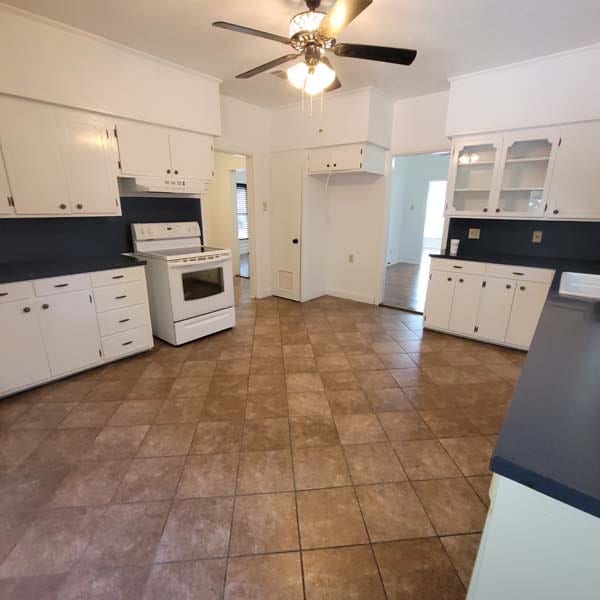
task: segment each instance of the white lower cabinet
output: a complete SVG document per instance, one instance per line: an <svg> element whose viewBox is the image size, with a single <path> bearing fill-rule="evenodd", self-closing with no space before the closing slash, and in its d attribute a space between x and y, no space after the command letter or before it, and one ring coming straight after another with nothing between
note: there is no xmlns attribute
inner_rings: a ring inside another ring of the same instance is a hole
<svg viewBox="0 0 600 600"><path fill-rule="evenodd" d="M0 397L11 390L34 385L48 379L51 375L39 321L39 310L35 309L34 298L26 300L11 302L0 305L0 381Z"/></svg>
<svg viewBox="0 0 600 600"><path fill-rule="evenodd" d="M132 269L118 269L93 273L80 274L0 285L0 397L126 356L151 349L153 342L148 300L143 266ZM119 300L120 304L112 310L105 304L100 311L95 299L95 294L105 297L121 296L124 285L136 286L136 293ZM134 283L126 284L119 283L122 277Z"/></svg>
<svg viewBox="0 0 600 600"><path fill-rule="evenodd" d="M95 309L90 291L82 291L55 295L44 300L40 307L40 321L45 346L52 375L58 376L78 370L96 364L101 357L100 350L100 339Z"/></svg>
<svg viewBox="0 0 600 600"><path fill-rule="evenodd" d="M528 349L534 334L554 274L554 270L433 258L424 315L424 327L521 349Z"/></svg>

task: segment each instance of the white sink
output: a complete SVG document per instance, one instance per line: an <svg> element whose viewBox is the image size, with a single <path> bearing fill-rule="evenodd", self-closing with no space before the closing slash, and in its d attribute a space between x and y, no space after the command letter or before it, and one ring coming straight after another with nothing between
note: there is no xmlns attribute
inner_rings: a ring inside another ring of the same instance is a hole
<svg viewBox="0 0 600 600"><path fill-rule="evenodd" d="M591 298L600 299L600 275L592 274L566 272L562 274L560 283L559 294Z"/></svg>

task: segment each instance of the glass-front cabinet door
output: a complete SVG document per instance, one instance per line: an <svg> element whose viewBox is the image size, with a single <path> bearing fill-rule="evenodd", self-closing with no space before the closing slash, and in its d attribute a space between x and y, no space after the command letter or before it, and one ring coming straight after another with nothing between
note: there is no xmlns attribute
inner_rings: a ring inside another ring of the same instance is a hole
<svg viewBox="0 0 600 600"><path fill-rule="evenodd" d="M559 137L540 131L517 135L505 136L503 146L501 166L499 177L500 184L497 190L494 206L495 216L504 217L543 217L547 202L547 195L554 157Z"/></svg>
<svg viewBox="0 0 600 600"><path fill-rule="evenodd" d="M447 203L447 214L454 216L484 216L490 214L497 171L498 160L501 150L502 137L493 137L484 139L457 140L453 149Z"/></svg>

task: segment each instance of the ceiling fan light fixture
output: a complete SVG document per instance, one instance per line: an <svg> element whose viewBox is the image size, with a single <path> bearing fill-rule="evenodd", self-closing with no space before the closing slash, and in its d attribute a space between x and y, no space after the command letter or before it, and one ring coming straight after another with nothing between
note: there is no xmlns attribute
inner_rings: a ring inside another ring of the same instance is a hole
<svg viewBox="0 0 600 600"><path fill-rule="evenodd" d="M287 69L287 73L288 79L293 86L298 89L302 90L305 84L309 69L305 62L301 62Z"/></svg>
<svg viewBox="0 0 600 600"><path fill-rule="evenodd" d="M315 95L322 92L334 82L336 75L334 71L324 63L320 62L313 69L309 69L304 87L304 91L309 95Z"/></svg>
<svg viewBox="0 0 600 600"><path fill-rule="evenodd" d="M290 20L289 27L289 37L292 38L299 33L304 32L310 33L311 32L315 32L319 27L326 15L325 13L317 11L306 11L296 15Z"/></svg>

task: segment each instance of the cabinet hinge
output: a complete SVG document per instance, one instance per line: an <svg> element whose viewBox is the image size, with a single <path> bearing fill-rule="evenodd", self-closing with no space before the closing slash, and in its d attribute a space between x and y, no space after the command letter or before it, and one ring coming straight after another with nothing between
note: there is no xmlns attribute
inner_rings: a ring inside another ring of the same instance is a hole
<svg viewBox="0 0 600 600"><path fill-rule="evenodd" d="M109 132L107 128L106 131L105 129L107 139L109 139Z"/></svg>
<svg viewBox="0 0 600 600"><path fill-rule="evenodd" d="M360 167L358 168L362 169L363 165L362 161L360 164Z"/></svg>
<svg viewBox="0 0 600 600"><path fill-rule="evenodd" d="M120 171L122 168L121 162L122 161L118 160L118 167Z"/></svg>
<svg viewBox="0 0 600 600"><path fill-rule="evenodd" d="M423 317L423 321L426 321L426 316L424 313Z"/></svg>
<svg viewBox="0 0 600 600"><path fill-rule="evenodd" d="M103 350L99 349L99 357L102 357L102 351Z"/></svg>
<svg viewBox="0 0 600 600"><path fill-rule="evenodd" d="M474 331L476 334L479 330L479 327L477 326L474 327Z"/></svg>
<svg viewBox="0 0 600 600"><path fill-rule="evenodd" d="M363 148L360 149L360 154L363 155Z"/></svg>
<svg viewBox="0 0 600 600"><path fill-rule="evenodd" d="M15 207L14 198L12 196L8 196L7 198L9 207Z"/></svg>
<svg viewBox="0 0 600 600"><path fill-rule="evenodd" d="M115 198L115 203L117 207L119 206L119 202L117 198Z"/></svg>
<svg viewBox="0 0 600 600"><path fill-rule="evenodd" d="M558 146L561 146L562 142L562 138L560 138L558 144Z"/></svg>
<svg viewBox="0 0 600 600"><path fill-rule="evenodd" d="M90 293L89 295L89 299L90 303L93 303L92 299L92 295Z"/></svg>
<svg viewBox="0 0 600 600"><path fill-rule="evenodd" d="M546 203L544 208L544 212L546 212L548 207L548 204Z"/></svg>
<svg viewBox="0 0 600 600"><path fill-rule="evenodd" d="M114 136L117 140L118 139L118 135L117 128L116 125L113 130Z"/></svg>
<svg viewBox="0 0 600 600"><path fill-rule="evenodd" d="M432 275L430 272L429 279L430 281L432 279Z"/></svg>
<svg viewBox="0 0 600 600"><path fill-rule="evenodd" d="M482 288L486 288L487 283L485 279L482 283Z"/></svg>

